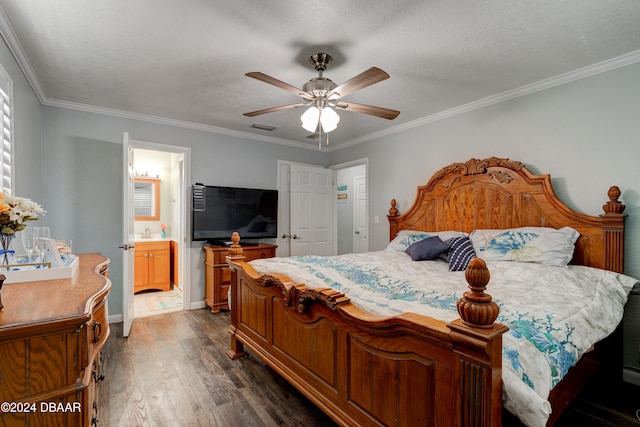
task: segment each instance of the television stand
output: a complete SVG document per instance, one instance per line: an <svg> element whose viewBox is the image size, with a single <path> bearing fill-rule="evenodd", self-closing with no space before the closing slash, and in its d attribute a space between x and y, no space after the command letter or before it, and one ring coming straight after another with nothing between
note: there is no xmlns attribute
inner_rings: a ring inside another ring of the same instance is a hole
<svg viewBox="0 0 640 427"><path fill-rule="evenodd" d="M228 247L232 246L232 241L214 240L207 240L207 245L212 245L224 247Z"/></svg>

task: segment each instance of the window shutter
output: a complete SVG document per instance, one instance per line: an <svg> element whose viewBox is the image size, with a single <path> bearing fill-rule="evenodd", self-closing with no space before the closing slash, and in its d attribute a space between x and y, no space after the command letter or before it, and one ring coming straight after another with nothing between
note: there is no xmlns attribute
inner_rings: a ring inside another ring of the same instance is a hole
<svg viewBox="0 0 640 427"><path fill-rule="evenodd" d="M6 77L6 73L0 66L0 131L2 132L0 140L2 146L1 157L1 161L0 165L2 169L2 186L1 191L5 194L12 194L13 186L12 176L13 168L13 148L12 125L12 113L11 102L12 86L11 81Z"/></svg>
<svg viewBox="0 0 640 427"><path fill-rule="evenodd" d="M136 184L133 198L134 210L134 216L153 216L152 208L153 199L152 186L148 184Z"/></svg>

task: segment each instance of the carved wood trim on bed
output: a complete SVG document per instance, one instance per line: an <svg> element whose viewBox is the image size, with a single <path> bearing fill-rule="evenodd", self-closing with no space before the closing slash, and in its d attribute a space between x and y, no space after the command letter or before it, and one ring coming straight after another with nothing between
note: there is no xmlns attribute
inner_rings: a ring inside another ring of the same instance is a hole
<svg viewBox="0 0 640 427"><path fill-rule="evenodd" d="M238 236L234 234L232 256L227 259L231 270L231 346L227 354L233 359L245 355L245 346L296 387L325 412L342 425L379 425L500 426L502 421L502 335L508 328L494 322L498 312L489 295L484 293L489 275L483 260L473 260L465 274L470 289L457 305L462 318L449 323L411 313L390 317L376 316L357 308L345 294L329 289L312 289L281 274L260 275L243 259ZM415 202L406 213L398 216L395 200L389 215L391 240L402 228L429 231L457 230L469 232L477 228L509 228L523 226L573 227L581 233L572 263L623 271L624 205L618 201L620 191L612 186L603 214L597 217L581 214L565 206L552 191L549 175L534 175L521 163L506 159L490 158L453 164L438 171L425 186L419 187ZM561 382L554 390L559 389L564 403L554 408L554 417L577 391Z"/></svg>

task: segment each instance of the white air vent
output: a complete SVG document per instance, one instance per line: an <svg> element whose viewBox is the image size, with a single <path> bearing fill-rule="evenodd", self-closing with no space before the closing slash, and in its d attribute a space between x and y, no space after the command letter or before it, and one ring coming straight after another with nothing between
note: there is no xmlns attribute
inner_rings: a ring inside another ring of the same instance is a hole
<svg viewBox="0 0 640 427"><path fill-rule="evenodd" d="M272 131L276 129L277 129L277 127L270 125L263 124L257 123L255 123L250 126L253 128L259 129L261 130Z"/></svg>

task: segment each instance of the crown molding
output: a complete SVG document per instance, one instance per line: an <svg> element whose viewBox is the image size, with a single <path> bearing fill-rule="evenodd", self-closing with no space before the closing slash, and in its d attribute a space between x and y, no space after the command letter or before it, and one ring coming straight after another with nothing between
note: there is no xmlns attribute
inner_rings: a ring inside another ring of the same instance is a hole
<svg viewBox="0 0 640 427"><path fill-rule="evenodd" d="M44 104L47 98L45 93L22 47L2 7L0 5L0 34L5 41L8 47L18 64L41 104Z"/></svg>
<svg viewBox="0 0 640 427"><path fill-rule="evenodd" d="M316 150L315 146L290 140L258 135L246 132L232 130L214 126L150 115L120 110L86 104L48 98L42 105L48 106L116 117L127 119L147 122L205 132L226 135L239 138L259 141L305 149Z"/></svg>
<svg viewBox="0 0 640 427"><path fill-rule="evenodd" d="M334 150L348 147L424 125L479 109L513 99L589 77L629 65L640 62L640 49L621 56L559 75L512 90L504 92L440 112L381 131L374 133L339 144L333 147Z"/></svg>

